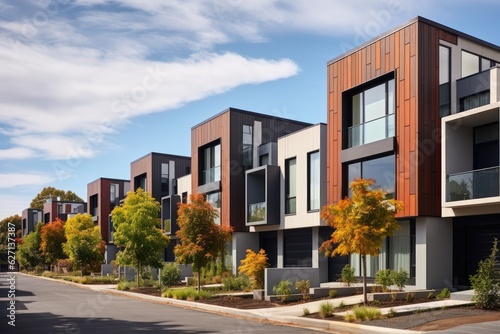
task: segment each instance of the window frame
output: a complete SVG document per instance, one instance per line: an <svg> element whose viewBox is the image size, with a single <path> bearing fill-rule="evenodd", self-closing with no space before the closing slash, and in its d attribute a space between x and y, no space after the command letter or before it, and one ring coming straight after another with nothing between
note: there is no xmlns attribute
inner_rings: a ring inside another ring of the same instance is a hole
<svg viewBox="0 0 500 334"><path fill-rule="evenodd" d="M297 194L296 190L297 182L297 157L296 156L285 159L285 215L292 215L296 214L297 210L297 203L296 198ZM291 162L294 161L295 171L295 176L293 181L291 179L290 170ZM293 211L291 206L292 200L294 200ZM291 195L291 187L293 189L295 193ZM292 186L292 181L293 183L293 188Z"/></svg>
<svg viewBox="0 0 500 334"><path fill-rule="evenodd" d="M319 149L311 152L307 153L307 208L308 212L319 211L321 206L321 157ZM313 199L312 194L313 189L312 178L312 169L311 167L312 163L311 158L313 155L317 155L317 177L316 175L317 183L317 195L316 193L318 203L318 207L313 207L312 202Z"/></svg>

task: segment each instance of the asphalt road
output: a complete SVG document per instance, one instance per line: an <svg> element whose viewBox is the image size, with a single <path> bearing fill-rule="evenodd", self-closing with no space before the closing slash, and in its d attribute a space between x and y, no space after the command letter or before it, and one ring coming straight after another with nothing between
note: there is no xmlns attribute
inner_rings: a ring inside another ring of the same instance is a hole
<svg viewBox="0 0 500 334"><path fill-rule="evenodd" d="M142 332L157 333L201 334L210 333L310 333L311 329L282 326L229 317L166 305L98 292L58 282L18 274L0 273L0 333L44 333L51 334L118 333L122 334Z"/></svg>

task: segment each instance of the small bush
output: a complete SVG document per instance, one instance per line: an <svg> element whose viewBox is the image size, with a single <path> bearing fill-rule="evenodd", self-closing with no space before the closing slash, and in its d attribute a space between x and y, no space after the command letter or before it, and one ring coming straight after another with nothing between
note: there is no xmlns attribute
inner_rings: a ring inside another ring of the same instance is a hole
<svg viewBox="0 0 500 334"><path fill-rule="evenodd" d="M189 288L177 289L169 289L162 293L163 298L164 297L171 298L182 300L193 300L206 299L211 297L212 295L210 292L202 290L198 292L195 288L191 287L187 287Z"/></svg>
<svg viewBox="0 0 500 334"><path fill-rule="evenodd" d="M392 318L396 316L396 311L392 308L388 311L387 316L388 318Z"/></svg>
<svg viewBox="0 0 500 334"><path fill-rule="evenodd" d="M400 269L400 271L391 271L390 274L391 284L396 286L401 292L405 286L405 284L409 277L408 272L404 269Z"/></svg>
<svg viewBox="0 0 500 334"><path fill-rule="evenodd" d="M380 309L372 307L361 307L357 306L359 307L354 307L352 310L352 315L355 317L353 318L361 321L368 320L380 319L382 316Z"/></svg>
<svg viewBox="0 0 500 334"><path fill-rule="evenodd" d="M342 300L337 307L338 308L344 308L346 306L343 300Z"/></svg>
<svg viewBox="0 0 500 334"><path fill-rule="evenodd" d="M249 278L245 275L240 275L236 277L231 276L222 278L223 289L226 291L244 291L248 290L251 286L251 283Z"/></svg>
<svg viewBox="0 0 500 334"><path fill-rule="evenodd" d="M126 290L130 290L131 287L135 287L136 286L136 282L130 281L120 281L117 285L117 290L126 291Z"/></svg>
<svg viewBox="0 0 500 334"><path fill-rule="evenodd" d="M324 319L327 317L331 317L333 313L334 308L332 304L330 302L326 302L320 304L319 314L322 319Z"/></svg>
<svg viewBox="0 0 500 334"><path fill-rule="evenodd" d="M477 306L481 308L490 309L500 308L500 273L494 269L496 265L498 265L497 257L498 249L498 242L497 238L494 238L493 245L490 256L482 262L480 260L476 274L470 276L470 281L475 293L472 300L475 301Z"/></svg>
<svg viewBox="0 0 500 334"><path fill-rule="evenodd" d="M310 315L310 312L308 308L306 307L304 308L303 309L303 315L306 316Z"/></svg>
<svg viewBox="0 0 500 334"><path fill-rule="evenodd" d="M181 270L177 264L175 263L168 263L163 266L163 267L161 271L161 280L162 284L164 287L168 287L173 286L178 284L181 278Z"/></svg>
<svg viewBox="0 0 500 334"><path fill-rule="evenodd" d="M393 302L397 300L398 294L396 292L392 292L391 295L391 301Z"/></svg>
<svg viewBox="0 0 500 334"><path fill-rule="evenodd" d="M377 271L375 279L375 283L381 286L382 286L383 291L388 291L390 286L392 285L391 269L386 269L385 270L381 270Z"/></svg>
<svg viewBox="0 0 500 334"><path fill-rule="evenodd" d="M265 268L269 265L267 256L264 249L260 249L258 253L253 252L251 249L247 249L245 259L240 262L241 264L238 269L239 273L247 275L253 280L253 289L264 289L264 284Z"/></svg>
<svg viewBox="0 0 500 334"><path fill-rule="evenodd" d="M295 288L303 295L303 299L305 299L309 296L306 295L309 293L310 287L310 280L299 280L301 281L296 281Z"/></svg>
<svg viewBox="0 0 500 334"><path fill-rule="evenodd" d="M409 292L406 295L405 299L409 302L414 300L415 293Z"/></svg>
<svg viewBox="0 0 500 334"><path fill-rule="evenodd" d="M281 280L278 284L273 287L273 292L280 297L280 299L282 302L286 300L289 296L291 293L291 287L292 283L288 280Z"/></svg>
<svg viewBox="0 0 500 334"><path fill-rule="evenodd" d="M436 299L440 300L447 299L450 297L450 290L447 288L445 288L441 290L439 294L436 295Z"/></svg>
<svg viewBox="0 0 500 334"><path fill-rule="evenodd" d="M348 263L346 266L344 266L341 272L341 280L346 286L350 286L353 283L357 282L357 280L355 276L355 268L351 267Z"/></svg>
<svg viewBox="0 0 500 334"><path fill-rule="evenodd" d="M329 293L329 297L331 298L335 298L337 294L337 290L330 290Z"/></svg>

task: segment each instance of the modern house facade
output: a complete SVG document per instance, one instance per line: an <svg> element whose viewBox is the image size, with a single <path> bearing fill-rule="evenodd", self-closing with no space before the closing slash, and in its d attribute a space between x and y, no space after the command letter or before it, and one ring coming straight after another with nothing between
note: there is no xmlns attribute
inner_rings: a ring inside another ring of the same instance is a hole
<svg viewBox="0 0 500 334"><path fill-rule="evenodd" d="M162 227L171 237L175 236L176 224L171 221L175 221L177 213L177 203L181 200L179 194L178 179L191 174L191 157L152 152L132 162L130 166L131 174L130 180L131 184L131 189L135 191L140 187L145 191L150 193L162 206L160 216L162 223ZM164 252L164 260L172 262L174 258L173 251L176 241L172 241Z"/></svg>
<svg viewBox="0 0 500 334"><path fill-rule="evenodd" d="M100 178L87 184L87 198L88 208L87 212L91 215L96 226L99 226L102 238L105 242L105 264L109 264L116 258L117 248L114 244L113 239L113 233L114 231L111 217L111 213L116 206L120 205L120 203L126 196L130 188L130 180L104 178Z"/></svg>
<svg viewBox="0 0 500 334"><path fill-rule="evenodd" d="M35 230L35 226L39 223L37 222L43 222L43 218L44 218L42 209L38 209L28 208L24 210L23 210L21 215L22 219L22 236L24 237L31 232Z"/></svg>
<svg viewBox="0 0 500 334"><path fill-rule="evenodd" d="M69 218L79 213L85 213L87 210L87 203L83 202L74 202L62 201L58 198L54 199L49 199L44 203L43 212L43 220L44 224L52 222L57 218L62 219L60 220L65 221Z"/></svg>
<svg viewBox="0 0 500 334"><path fill-rule="evenodd" d="M496 99L497 93L490 93L498 86L497 69L488 69L500 60L499 47L418 16L404 25L386 33L332 60L327 64L328 120L327 195L328 203L335 203L348 194L349 183L355 178L374 178L377 186L388 192L388 196L403 201L405 208L396 215L401 227L393 237L387 239L380 256L368 259L368 276L374 276L378 269L406 269L410 274L410 284L418 288L439 288L466 285L468 276L477 268L477 260L468 261L468 270L461 269L464 258L457 249L463 244L463 226L472 227L472 218L452 218L453 214L471 215L480 213L493 213L491 209L483 211L486 203L495 199L482 200L448 201L449 184L448 179L458 172L471 172L476 168L473 164L473 154L481 154L473 144L473 127L485 125L486 141L496 141L496 147L486 148L496 152L497 161L486 162L488 168L498 166L498 106L479 107L457 114L465 104L471 108ZM500 222L497 216L489 216L486 230L490 234L482 246L483 250L470 249L460 251L470 254L484 254L484 249L491 249L489 238L499 234ZM349 263L359 270L359 255L350 255ZM483 112L491 118L476 116L475 120L464 115ZM461 118L471 121L466 127L457 125ZM489 73L489 80L469 77L485 75ZM469 150L465 153L462 141L467 141ZM467 208L475 204L476 211ZM480 163L477 168L486 168Z"/></svg>
<svg viewBox="0 0 500 334"><path fill-rule="evenodd" d="M192 176L191 174L192 193L204 193L207 199L219 212L218 224L232 227L234 232L229 246L227 264L231 265L235 273L241 261L245 257L246 249L259 249L259 239L258 234L250 233L246 224L245 183L245 172L261 165L268 165L273 156L273 144L275 149L278 138L311 125L307 123L285 119L233 108L229 108L224 111L201 123L192 127L191 136Z"/></svg>

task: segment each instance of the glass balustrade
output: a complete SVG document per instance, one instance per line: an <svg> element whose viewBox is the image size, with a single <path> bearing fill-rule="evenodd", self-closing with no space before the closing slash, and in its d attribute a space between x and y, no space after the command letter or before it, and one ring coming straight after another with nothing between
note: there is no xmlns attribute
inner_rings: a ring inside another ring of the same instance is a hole
<svg viewBox="0 0 500 334"><path fill-rule="evenodd" d="M395 136L395 120L394 113L386 116L382 117L360 124L352 126L348 128L348 146L353 147L373 142L379 140Z"/></svg>
<svg viewBox="0 0 500 334"><path fill-rule="evenodd" d="M266 202L262 202L258 203L248 204L248 222L252 222L263 221L266 219Z"/></svg>
<svg viewBox="0 0 500 334"><path fill-rule="evenodd" d="M489 197L499 196L499 167L492 167L483 169L451 174L448 177L447 202L474 199Z"/></svg>

